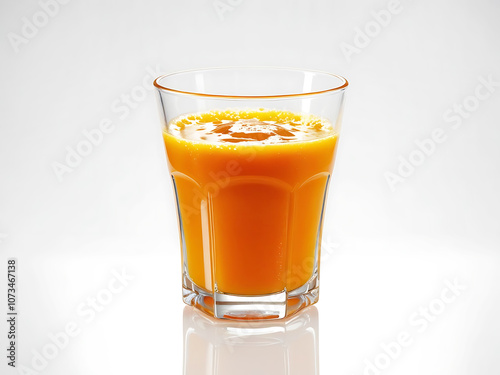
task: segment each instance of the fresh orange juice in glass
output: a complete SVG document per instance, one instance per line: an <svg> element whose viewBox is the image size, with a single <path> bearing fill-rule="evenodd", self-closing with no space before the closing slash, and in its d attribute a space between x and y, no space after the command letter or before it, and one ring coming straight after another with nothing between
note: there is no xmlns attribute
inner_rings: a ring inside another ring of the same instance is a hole
<svg viewBox="0 0 500 375"><path fill-rule="evenodd" d="M230 68L181 73L160 77L155 82L160 94L164 124L163 137L177 205L182 255L184 301L220 318L239 319L268 319L285 317L317 301L321 236L326 198L337 145L344 90L347 84L343 78L323 73L264 68ZM280 81L289 87L294 78L302 89L306 80L311 87L310 92L255 95L255 91L272 85L278 91ZM327 80L314 89L314 78ZM218 92L218 78L220 84L227 94ZM245 96L245 84L250 95Z"/></svg>

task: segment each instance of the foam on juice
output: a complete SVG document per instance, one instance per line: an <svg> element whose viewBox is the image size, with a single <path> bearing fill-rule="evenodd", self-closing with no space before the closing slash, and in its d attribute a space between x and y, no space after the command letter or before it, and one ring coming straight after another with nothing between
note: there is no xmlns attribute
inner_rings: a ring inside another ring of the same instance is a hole
<svg viewBox="0 0 500 375"><path fill-rule="evenodd" d="M258 145L266 145L308 141L333 135L333 128L329 122L316 116L296 114L291 112L260 109L262 110L214 111L198 114L192 114L174 119L169 126L170 134L189 141L214 143L232 143Z"/></svg>

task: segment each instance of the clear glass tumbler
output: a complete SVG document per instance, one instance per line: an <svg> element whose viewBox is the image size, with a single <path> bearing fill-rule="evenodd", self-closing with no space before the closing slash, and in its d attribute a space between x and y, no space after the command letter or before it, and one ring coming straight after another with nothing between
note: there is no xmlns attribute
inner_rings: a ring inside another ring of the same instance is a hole
<svg viewBox="0 0 500 375"><path fill-rule="evenodd" d="M181 244L184 302L218 318L239 319L276 319L290 315L318 300L320 249L325 203L336 151L343 108L344 94L348 84L344 78L328 73L280 68L215 68L203 70L180 72L159 77L154 82L159 98L165 146L176 199Z"/></svg>

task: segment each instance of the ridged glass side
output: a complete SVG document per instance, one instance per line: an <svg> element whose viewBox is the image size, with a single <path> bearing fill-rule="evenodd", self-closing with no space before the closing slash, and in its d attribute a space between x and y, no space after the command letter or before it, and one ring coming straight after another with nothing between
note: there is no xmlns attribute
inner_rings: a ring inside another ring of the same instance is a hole
<svg viewBox="0 0 500 375"><path fill-rule="evenodd" d="M279 179L257 176L234 176L222 186L211 190L202 187L188 176L177 172L172 175L178 211L182 252L184 301L221 318L283 318L318 300L318 274L322 224L330 175L326 173L318 173L294 188Z"/></svg>

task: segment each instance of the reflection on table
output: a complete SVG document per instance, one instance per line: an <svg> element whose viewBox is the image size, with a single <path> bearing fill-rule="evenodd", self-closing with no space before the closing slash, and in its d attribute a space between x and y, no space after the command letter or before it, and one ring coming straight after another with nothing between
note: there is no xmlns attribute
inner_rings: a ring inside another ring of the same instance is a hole
<svg viewBox="0 0 500 375"><path fill-rule="evenodd" d="M287 319L267 322L218 320L208 316L192 307L187 306L184 310L183 322L184 326L184 375L248 375L252 374L295 375L315 375L319 374L318 347L318 312L314 305Z"/></svg>

